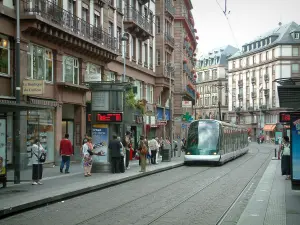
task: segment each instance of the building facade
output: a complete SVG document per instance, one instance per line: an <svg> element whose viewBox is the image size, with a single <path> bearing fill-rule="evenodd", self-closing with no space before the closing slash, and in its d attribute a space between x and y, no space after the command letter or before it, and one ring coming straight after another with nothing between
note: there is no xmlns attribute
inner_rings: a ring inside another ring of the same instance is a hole
<svg viewBox="0 0 300 225"><path fill-rule="evenodd" d="M195 23L191 11L193 7L190 0L181 0L179 1L174 1L175 14L174 23L174 36L175 42L174 61L175 69L174 78L174 82L173 109L174 113L173 117L175 134L173 134L176 138L185 136L186 128L188 127L182 125L181 117L188 112L190 116L194 114L194 107L196 100L199 95L196 90L196 72L194 68L196 64L196 56L195 52L197 45L198 36L196 36L197 31L194 27ZM192 101L192 107L186 108L182 108L182 101Z"/></svg>
<svg viewBox="0 0 300 225"><path fill-rule="evenodd" d="M155 50L156 58L156 81L155 96L157 108L157 117L158 123L157 136L164 137L169 136L170 120L170 112L169 105L170 89L173 90L172 87L174 83L174 74L175 70L174 63L174 50L175 46L174 33L174 19L175 13L174 4L173 0L167 0L165 1L156 1L156 15L155 19L156 29L156 52Z"/></svg>
<svg viewBox="0 0 300 225"><path fill-rule="evenodd" d="M229 87L229 103L230 119L232 123L242 124L248 126L252 136L256 137L262 133L268 138L272 138L278 122L278 117L279 111L285 110L279 106L277 87L277 83L272 81L281 78L299 77L300 73L300 57L299 53L300 39L300 26L293 21L292 23L281 25L273 30L244 45L242 51L238 52L229 59L228 71L229 73L228 79Z"/></svg>
<svg viewBox="0 0 300 225"><path fill-rule="evenodd" d="M228 58L234 54L239 50L232 46L228 45L223 47L214 49L208 52L208 54L201 56L196 66L197 74L197 90L200 94L200 98L196 102L196 119L206 119L211 118L218 119L224 121L228 121L228 67L227 69L228 62ZM219 105L221 112L221 116L220 118L219 111Z"/></svg>
<svg viewBox="0 0 300 225"><path fill-rule="evenodd" d="M85 79L93 77L99 79L107 80L111 79L108 67L108 63L116 59L121 53L121 44L113 30L118 26L111 26L107 18L116 6L113 0L106 3L101 1L85 0L70 1L66 0L52 1L38 0L20 1L20 30L21 92L21 102L51 106L52 109L45 111L28 111L21 114L21 158L22 164L27 165L27 159L26 146L30 145L30 140L37 137L48 152L47 162L54 162L59 160L59 143L65 133L69 133L71 141L74 147L75 157L80 157L80 150L83 135L86 131L86 94L89 90L85 84ZM0 101L15 101L15 82L16 76L14 72L15 65L16 21L15 6L12 1L0 1L1 16L0 25L6 28L1 30L0 38L1 42L0 74ZM8 121L7 131L8 136L7 141L8 146L11 139L13 121ZM12 163L13 147L8 147L8 164Z"/></svg>

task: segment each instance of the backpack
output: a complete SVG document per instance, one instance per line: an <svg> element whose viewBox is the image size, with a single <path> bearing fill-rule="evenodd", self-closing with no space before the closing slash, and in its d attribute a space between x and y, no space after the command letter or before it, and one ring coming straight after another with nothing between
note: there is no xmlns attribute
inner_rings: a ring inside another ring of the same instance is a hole
<svg viewBox="0 0 300 225"><path fill-rule="evenodd" d="M42 152L40 156L41 157L37 157L39 156L34 153L37 158L38 158L38 162L44 163L46 160L46 153L44 152Z"/></svg>

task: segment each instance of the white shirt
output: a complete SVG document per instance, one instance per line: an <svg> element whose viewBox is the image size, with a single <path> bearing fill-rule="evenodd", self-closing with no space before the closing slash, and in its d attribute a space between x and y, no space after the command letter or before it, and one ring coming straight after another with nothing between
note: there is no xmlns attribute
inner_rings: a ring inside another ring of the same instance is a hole
<svg viewBox="0 0 300 225"><path fill-rule="evenodd" d="M39 158L41 155L41 153L46 153L46 152L42 146L41 144L33 144L31 148L32 152L32 159L31 157L32 164L44 164L41 162L39 162Z"/></svg>
<svg viewBox="0 0 300 225"><path fill-rule="evenodd" d="M151 150L156 150L160 147L159 146L158 142L154 139L150 140L148 143L150 151Z"/></svg>

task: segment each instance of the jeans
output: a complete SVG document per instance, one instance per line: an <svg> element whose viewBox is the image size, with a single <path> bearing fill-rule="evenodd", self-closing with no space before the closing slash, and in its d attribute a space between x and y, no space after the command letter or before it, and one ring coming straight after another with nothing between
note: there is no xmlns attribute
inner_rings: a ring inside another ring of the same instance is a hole
<svg viewBox="0 0 300 225"><path fill-rule="evenodd" d="M156 164L156 158L157 150L151 150L151 164Z"/></svg>
<svg viewBox="0 0 300 225"><path fill-rule="evenodd" d="M70 162L70 156L66 156L64 155L63 154L61 163L60 168L61 173L64 168L65 163L66 164L66 168L65 172L69 172Z"/></svg>

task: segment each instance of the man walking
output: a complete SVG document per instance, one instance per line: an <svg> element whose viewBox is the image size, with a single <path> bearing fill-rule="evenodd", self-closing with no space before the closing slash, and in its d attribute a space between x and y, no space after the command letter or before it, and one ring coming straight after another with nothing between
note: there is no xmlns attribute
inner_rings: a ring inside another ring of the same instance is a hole
<svg viewBox="0 0 300 225"><path fill-rule="evenodd" d="M113 141L112 139L109 143L108 149L109 148L111 155L111 165L112 173L119 173L119 168L121 156L121 150L122 146L120 141L118 140L117 139L117 135L113 135Z"/></svg>
<svg viewBox="0 0 300 225"><path fill-rule="evenodd" d="M66 166L65 173L69 173L70 161L70 156L74 154L71 141L69 139L69 134L65 134L65 138L61 140L60 145L60 154L62 158L61 164L60 167L60 172L63 173L63 171L64 167L66 163Z"/></svg>
<svg viewBox="0 0 300 225"><path fill-rule="evenodd" d="M156 159L157 151L159 147L159 145L156 139L154 138L152 138L149 142L149 148L151 152L151 164L156 164Z"/></svg>

